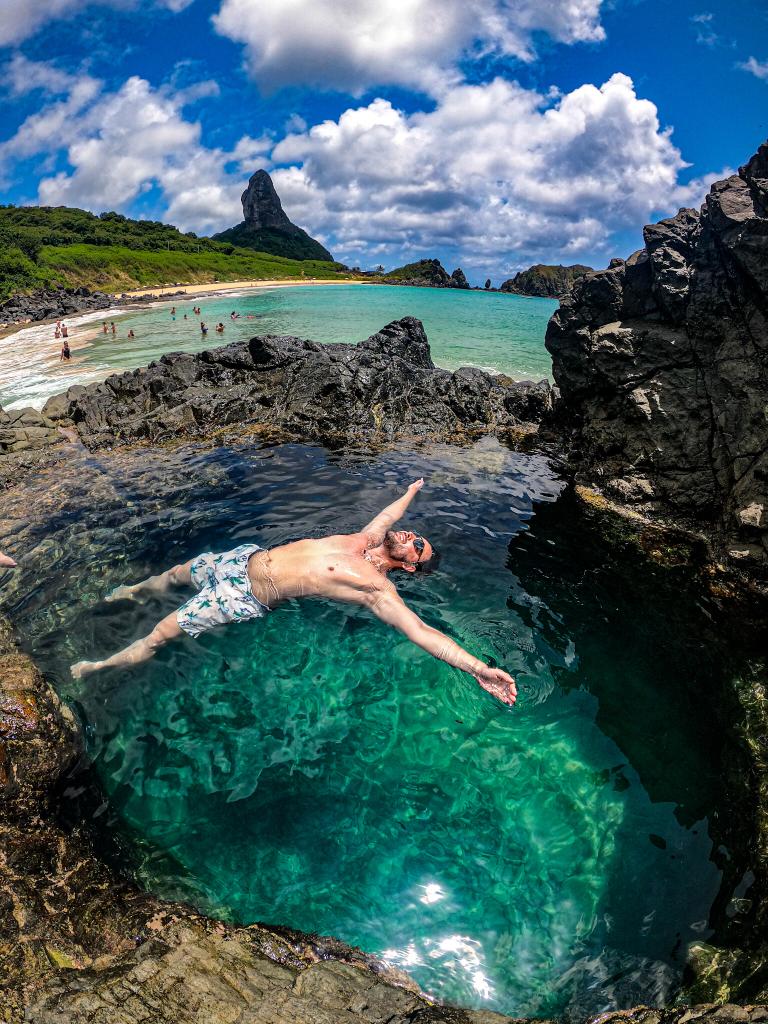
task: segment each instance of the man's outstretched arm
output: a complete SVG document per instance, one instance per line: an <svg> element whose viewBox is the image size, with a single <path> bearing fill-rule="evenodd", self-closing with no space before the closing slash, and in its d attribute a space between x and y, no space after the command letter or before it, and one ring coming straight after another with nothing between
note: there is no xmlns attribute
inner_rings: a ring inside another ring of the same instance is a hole
<svg viewBox="0 0 768 1024"><path fill-rule="evenodd" d="M369 546L374 547L382 543L386 533L404 514L416 494L420 490L424 482L422 478L409 485L403 496L384 508L361 532L369 535Z"/></svg>
<svg viewBox="0 0 768 1024"><path fill-rule="evenodd" d="M513 678L503 670L491 667L473 656L440 631L429 626L403 602L392 584L388 584L382 588L366 595L364 603L380 620L396 628L414 643L435 657L473 676L483 688L507 705L514 705L517 691Z"/></svg>

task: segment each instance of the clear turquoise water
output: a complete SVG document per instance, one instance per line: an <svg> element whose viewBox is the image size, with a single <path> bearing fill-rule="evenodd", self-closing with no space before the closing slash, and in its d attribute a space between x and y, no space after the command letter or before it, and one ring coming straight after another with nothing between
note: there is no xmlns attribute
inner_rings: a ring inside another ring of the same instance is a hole
<svg viewBox="0 0 768 1024"><path fill-rule="evenodd" d="M408 969L423 988L441 999L523 1015L582 1014L665 999L679 978L688 942L708 936L708 915L720 883L710 830L719 797L721 735L700 697L726 670L712 637L708 608L685 575L655 567L634 552L605 545L543 455L514 452L489 439L469 449L337 456L306 445L124 453L107 458L74 454L68 475L43 473L15 519L12 504L0 524L0 546L21 558L22 572L4 580L3 600L44 667L81 711L109 811L128 862L148 886L240 922L268 921L335 935ZM285 606L264 619L175 644L146 666L73 683L65 667L75 659L109 654L146 631L181 598L106 605L99 598L118 582L136 580L211 547L218 550L252 538L268 547L295 537L356 529L396 495L401 484L422 475L428 480L407 521L445 552L437 574L399 581L404 598L426 619L482 657L493 658L516 675L522 692L516 709L502 707L461 674L426 655L357 608L310 601Z"/></svg>
<svg viewBox="0 0 768 1024"><path fill-rule="evenodd" d="M118 317L118 336L98 334L80 347L80 338L93 333L93 323L71 331L75 343L71 363L64 365L58 361L60 344L52 341L53 327L31 328L28 344L19 345L17 337L0 340L0 355L7 367L15 369L0 381L0 404L43 404L45 399L75 383L87 383L121 369L140 367L167 351L197 351L264 333L293 334L322 342L359 342L393 320L411 314L424 322L435 363L446 368L473 365L509 374L517 379L551 377L551 361L543 345L547 321L558 306L554 300L424 288L334 285L250 291L236 297L199 299L203 319L211 329L206 337L201 336L198 317L192 315L193 301L178 303L176 320L170 316L171 302ZM213 329L220 320L226 326L222 336ZM243 315L233 322L229 315L234 309ZM137 335L133 340L126 338L129 328Z"/></svg>

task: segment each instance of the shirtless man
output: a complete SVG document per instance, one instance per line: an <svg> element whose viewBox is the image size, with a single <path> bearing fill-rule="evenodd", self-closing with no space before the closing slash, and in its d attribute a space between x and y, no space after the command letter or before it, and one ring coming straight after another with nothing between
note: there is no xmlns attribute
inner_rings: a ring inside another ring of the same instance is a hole
<svg viewBox="0 0 768 1024"><path fill-rule="evenodd" d="M244 544L224 554L206 553L135 585L118 587L106 600L133 598L142 594L166 592L171 586L192 585L199 591L186 604L160 621L151 633L103 661L80 661L70 668L75 679L109 667L126 667L149 660L164 644L186 633L193 638L216 626L263 616L281 603L292 598L321 597L361 605L435 657L472 675L484 689L506 704L514 704L517 690L510 674L481 662L439 631L425 624L403 601L386 575L395 568L410 573L429 569L438 559L427 539L410 531L392 530L424 483L421 479L411 484L404 495L384 509L359 533L304 540L265 550L254 544Z"/></svg>

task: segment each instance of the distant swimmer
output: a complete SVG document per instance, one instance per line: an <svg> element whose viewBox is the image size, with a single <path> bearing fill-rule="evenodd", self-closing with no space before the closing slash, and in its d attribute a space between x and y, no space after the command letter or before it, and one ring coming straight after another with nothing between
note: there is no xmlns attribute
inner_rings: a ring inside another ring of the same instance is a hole
<svg viewBox="0 0 768 1024"><path fill-rule="evenodd" d="M201 331L203 335L207 334L208 332L208 328L205 323L201 321L200 326Z"/></svg>
<svg viewBox="0 0 768 1024"><path fill-rule="evenodd" d="M67 338L64 338L61 351L60 357L60 361L68 361L71 357L71 353Z"/></svg>
<svg viewBox="0 0 768 1024"><path fill-rule="evenodd" d="M130 339L134 339L135 335L133 329L129 329L127 337Z"/></svg>
<svg viewBox="0 0 768 1024"><path fill-rule="evenodd" d="M183 315L183 319L186 320L188 319L188 317L186 313Z"/></svg>
<svg viewBox="0 0 768 1024"><path fill-rule="evenodd" d="M55 330L55 335L54 335L57 340L61 338L61 331L58 325L58 323Z"/></svg>
<svg viewBox="0 0 768 1024"><path fill-rule="evenodd" d="M170 311L171 315L174 316L175 316L176 312L176 308L177 307L173 306Z"/></svg>
<svg viewBox="0 0 768 1024"><path fill-rule="evenodd" d="M111 331L112 335L116 335L116 327L115 322L110 322L111 324Z"/></svg>
<svg viewBox="0 0 768 1024"><path fill-rule="evenodd" d="M107 321L103 322L103 334L106 335L108 334L108 326Z"/></svg>
<svg viewBox="0 0 768 1024"><path fill-rule="evenodd" d="M223 333L224 329L224 324L220 322L216 326L215 330L219 333Z"/></svg>
<svg viewBox="0 0 768 1024"><path fill-rule="evenodd" d="M61 328L62 337L64 338L68 338L68 329L66 325L67 324L62 323Z"/></svg>
<svg viewBox="0 0 768 1024"><path fill-rule="evenodd" d="M297 541L269 549L247 542L223 553L206 552L133 586L119 586L105 600L135 599L145 595L166 593L171 587L186 586L198 591L185 604L161 620L150 633L109 658L98 661L80 661L70 667L75 679L111 667L124 668L145 662L167 643L185 634L193 638L218 626L262 618L288 599L323 598L361 606L431 655L473 676L483 688L508 706L515 703L517 692L512 676L477 659L443 633L422 621L404 602L386 575L396 569L411 573L431 571L437 565L438 555L426 538L411 531L392 530L424 483L419 479L409 486L403 495L384 509L359 532Z"/></svg>

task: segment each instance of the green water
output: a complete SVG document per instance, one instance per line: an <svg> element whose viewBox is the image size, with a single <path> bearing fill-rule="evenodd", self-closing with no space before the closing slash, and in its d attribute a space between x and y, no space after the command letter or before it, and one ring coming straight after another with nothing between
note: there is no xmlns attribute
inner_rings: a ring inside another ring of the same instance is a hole
<svg viewBox="0 0 768 1024"><path fill-rule="evenodd" d="M106 459L76 453L66 475L44 473L15 509L11 493L0 526L0 547L21 558L22 573L4 579L4 603L44 667L79 708L113 821L132 867L150 888L243 923L260 920L336 935L409 970L424 989L441 999L523 1015L583 1014L666 999L679 979L688 942L708 937L708 914L720 883L709 826L717 807L722 737L700 697L723 670L711 642L706 608L687 580L602 544L543 454L522 454L489 439L471 448L337 457L311 446L122 453ZM261 620L174 644L146 666L72 682L65 667L75 659L108 654L143 634L185 596L106 605L99 600L114 584L143 577L206 549L223 549L251 538L268 547L295 537L357 529L397 494L400 485L423 474L427 481L406 521L445 553L439 572L398 581L403 596L419 614L480 656L506 666L518 679L521 699L513 710L494 701L469 678L426 655L357 608L321 602L290 603Z"/></svg>
<svg viewBox="0 0 768 1024"><path fill-rule="evenodd" d="M85 326L72 328L73 356L69 364L58 362L60 343L53 341L52 326L30 328L0 342L0 350L6 371L0 383L0 405L43 404L46 399L75 383L89 383L117 370L137 368L169 351L196 351L266 333L292 334L323 342L357 342L371 335L393 320L411 314L424 322L435 363L450 370L468 364L509 374L517 379L551 377L551 360L543 345L546 323L558 305L554 300L498 294L424 288L337 285L258 290L224 298L205 298L176 303L176 320L171 315L172 302L123 315L107 314L119 327L116 336L94 333L93 317ZM201 318L211 328L204 338L199 327ZM199 300L203 317L194 316L191 309ZM214 331L218 321L226 325L222 335ZM232 310L242 314L239 320L230 320ZM127 339L128 329L133 329L136 339Z"/></svg>

